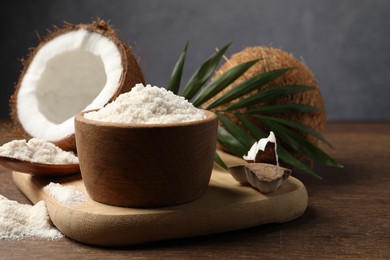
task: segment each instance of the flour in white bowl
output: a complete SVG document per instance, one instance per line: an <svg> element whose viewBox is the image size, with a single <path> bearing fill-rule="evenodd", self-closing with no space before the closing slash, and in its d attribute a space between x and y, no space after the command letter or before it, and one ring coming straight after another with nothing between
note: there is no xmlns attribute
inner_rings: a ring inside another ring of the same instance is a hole
<svg viewBox="0 0 390 260"><path fill-rule="evenodd" d="M64 151L58 147L51 143L37 138L33 138L28 141L24 140L14 140L5 144L0 147L0 156L13 158L37 163L52 164L78 164L78 157L71 152Z"/></svg>
<svg viewBox="0 0 390 260"><path fill-rule="evenodd" d="M138 84L128 92L120 95L112 102L108 104L100 110L83 114L85 118L98 121L118 123L139 124L163 124L185 122L200 120L206 118L206 115L199 109L195 107L183 97L175 95L174 93L163 88L149 85Z"/></svg>

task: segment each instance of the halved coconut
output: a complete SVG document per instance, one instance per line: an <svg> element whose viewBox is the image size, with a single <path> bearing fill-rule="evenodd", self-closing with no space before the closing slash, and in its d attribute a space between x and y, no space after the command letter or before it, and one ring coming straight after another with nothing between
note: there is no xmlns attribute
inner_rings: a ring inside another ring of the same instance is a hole
<svg viewBox="0 0 390 260"><path fill-rule="evenodd" d="M64 28L52 32L34 49L30 53L25 63L14 93L10 100L11 116L16 127L26 138L37 137L54 143L65 150L75 150L74 129L74 115L81 111L101 108L120 94L129 91L136 83L144 83L144 78L140 68L130 49L117 35L114 30L103 21L99 20L91 23L78 25L66 24Z"/></svg>

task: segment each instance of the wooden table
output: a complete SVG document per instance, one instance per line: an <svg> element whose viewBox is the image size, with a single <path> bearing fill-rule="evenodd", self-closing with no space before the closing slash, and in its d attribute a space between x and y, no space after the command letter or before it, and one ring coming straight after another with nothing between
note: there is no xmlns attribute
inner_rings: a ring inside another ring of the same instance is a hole
<svg viewBox="0 0 390 260"><path fill-rule="evenodd" d="M323 135L334 145L335 150L327 150L329 154L344 164L345 169L337 169L318 165L314 165L315 170L324 178L320 181L306 174L297 172L293 174L305 184L309 195L309 206L303 216L294 221L283 224L270 224L243 230L201 237L158 242L125 248L98 248L85 245L66 239L52 241L40 239L26 239L18 241L0 240L0 259L59 259L63 258L76 259L114 259L134 257L163 258L185 258L206 257L218 259L227 258L298 259L390 259L390 122L377 123L371 122L333 122L328 125ZM0 194L21 203L30 203L27 199L17 188L13 182L9 171L0 167ZM0 144L16 138L10 131L9 122L2 120L0 124Z"/></svg>

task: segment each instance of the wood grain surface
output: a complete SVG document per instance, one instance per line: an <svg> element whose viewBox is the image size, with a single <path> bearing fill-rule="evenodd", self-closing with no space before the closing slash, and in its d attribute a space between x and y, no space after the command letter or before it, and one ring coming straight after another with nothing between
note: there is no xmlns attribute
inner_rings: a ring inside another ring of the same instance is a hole
<svg viewBox="0 0 390 260"><path fill-rule="evenodd" d="M136 246L126 247L120 249L93 247L67 239L51 241L40 239L27 239L19 241L0 240L0 259L23 259L27 257L39 259L124 259L140 257L149 258L228 258L297 259L390 259L390 188L390 122L377 123L373 122L334 122L327 125L324 135L334 146L335 150L327 150L330 154L345 165L345 169L336 169L314 164L315 170L324 178L320 181L297 171L292 174L305 184L309 197L309 205L305 213L294 221L282 224L269 224L237 231L199 237L155 242ZM29 203L28 199L20 192L12 180L10 171L0 167L0 194L21 203ZM0 121L0 142L4 143L18 136L10 133L11 129L6 121Z"/></svg>
<svg viewBox="0 0 390 260"><path fill-rule="evenodd" d="M37 177L18 172L13 172L13 178L15 183L26 196L34 203L44 200L53 223L64 235L77 241L92 245L107 246L118 246L131 245L167 239L200 236L246 228L268 223L281 223L293 220L302 215L306 209L308 200L306 190L303 184L294 177L290 177L277 191L267 194L262 194L252 187L240 185L232 176L216 166L213 171L210 183L203 195L195 201L175 206L155 208L128 208L111 206L93 201L87 194L86 189L80 175L72 175L61 178ZM44 187L51 182L59 183L66 186L74 186L79 191L85 194L86 199L85 203L69 205L63 204L43 191ZM229 165L231 156L221 153L221 158Z"/></svg>

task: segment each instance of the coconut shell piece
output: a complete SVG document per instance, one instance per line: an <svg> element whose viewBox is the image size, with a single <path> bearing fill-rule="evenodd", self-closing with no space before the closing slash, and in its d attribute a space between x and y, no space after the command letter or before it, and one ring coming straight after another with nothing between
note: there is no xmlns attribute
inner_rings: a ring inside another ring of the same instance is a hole
<svg viewBox="0 0 390 260"><path fill-rule="evenodd" d="M249 183L246 175L245 169L245 165L236 165L238 166L229 167L228 170L229 172L233 177L236 181L243 185L245 185Z"/></svg>
<svg viewBox="0 0 390 260"><path fill-rule="evenodd" d="M276 138L273 132L271 130L267 138L262 138L253 144L246 155L243 156L243 159L247 161L249 163L254 163L258 162L274 164L279 165L278 154L277 155L276 144Z"/></svg>
<svg viewBox="0 0 390 260"><path fill-rule="evenodd" d="M263 193L268 193L273 192L279 188L287 179L291 174L291 170L286 168L270 164L260 163L250 163L245 166L245 171L249 184L257 189Z"/></svg>
<svg viewBox="0 0 390 260"><path fill-rule="evenodd" d="M270 164L277 164L276 154L275 149L275 144L270 142L269 141L265 147L264 151L259 150L257 154L254 162L260 162ZM248 163L251 163L249 160Z"/></svg>
<svg viewBox="0 0 390 260"><path fill-rule="evenodd" d="M275 165L263 163L250 163L246 164L229 167L229 172L233 177L238 182L243 185L249 185L257 189L262 193L270 193L276 191L288 178L291 174L292 171L289 169Z"/></svg>

